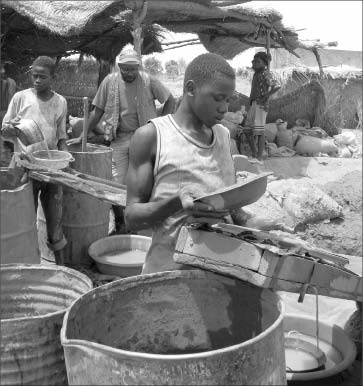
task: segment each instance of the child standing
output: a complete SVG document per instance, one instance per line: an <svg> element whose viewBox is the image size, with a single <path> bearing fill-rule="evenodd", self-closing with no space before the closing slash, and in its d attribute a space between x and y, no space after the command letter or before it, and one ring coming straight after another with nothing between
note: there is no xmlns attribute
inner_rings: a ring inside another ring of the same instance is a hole
<svg viewBox="0 0 363 386"><path fill-rule="evenodd" d="M251 148L252 156L250 162L257 163L262 163L263 152L265 144L265 128L266 118L268 111L269 104L268 104L270 96L277 92L281 87L279 83L272 75L267 68L271 58L264 52L256 53L252 62L252 67L255 73L253 77L250 96L250 108L247 115L244 132ZM255 137L257 136L257 148L256 150Z"/></svg>
<svg viewBox="0 0 363 386"><path fill-rule="evenodd" d="M11 100L2 124L1 135L8 140L14 142L14 151L19 152L23 150L29 152L40 149L43 145L37 144L24 147L17 137L18 131L15 126L17 121L24 118L31 119L35 121L42 132L45 142L49 150L57 149L62 150L67 150L66 141L66 122L67 106L65 98L52 90L51 87L55 71L55 62L50 57L44 56L39 56L33 63L31 67L31 74L33 87L16 93ZM49 248L53 250L55 255L56 263L61 266L64 262L63 253L66 242L62 230L62 202L63 192L61 186L54 184L36 181L33 181L33 188L35 207L37 211L39 196L42 205L46 221Z"/></svg>

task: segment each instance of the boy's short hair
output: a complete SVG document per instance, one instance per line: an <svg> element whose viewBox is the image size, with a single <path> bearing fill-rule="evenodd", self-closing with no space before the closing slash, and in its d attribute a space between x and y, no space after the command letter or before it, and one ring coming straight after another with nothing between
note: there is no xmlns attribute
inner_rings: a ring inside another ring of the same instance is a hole
<svg viewBox="0 0 363 386"><path fill-rule="evenodd" d="M44 67L49 69L51 75L54 75L56 68L56 63L51 57L47 56L38 56L33 62L31 66L32 67L38 66L40 67Z"/></svg>
<svg viewBox="0 0 363 386"><path fill-rule="evenodd" d="M192 80L199 86L209 81L214 80L219 76L225 76L230 78L234 80L236 77L234 69L230 65L223 57L217 54L213 53L206 53L198 56L191 61L187 67L185 72L184 81L184 87L188 80Z"/></svg>

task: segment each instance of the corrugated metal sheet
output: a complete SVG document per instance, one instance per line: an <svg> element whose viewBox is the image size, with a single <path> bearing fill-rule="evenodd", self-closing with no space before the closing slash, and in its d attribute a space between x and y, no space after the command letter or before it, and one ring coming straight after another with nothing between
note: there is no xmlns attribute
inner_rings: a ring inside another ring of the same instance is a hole
<svg viewBox="0 0 363 386"><path fill-rule="evenodd" d="M1 266L1 385L22 385L26 384L41 385L62 385L67 384L67 379L63 351L60 340L60 331L66 309L80 296L92 289L92 281L86 276L72 269L56 266L25 265L17 264L6 264Z"/></svg>

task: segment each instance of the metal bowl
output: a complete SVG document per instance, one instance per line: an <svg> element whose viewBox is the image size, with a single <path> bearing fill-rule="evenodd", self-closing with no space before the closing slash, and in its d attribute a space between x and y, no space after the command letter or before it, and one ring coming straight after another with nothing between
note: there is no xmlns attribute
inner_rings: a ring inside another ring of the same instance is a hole
<svg viewBox="0 0 363 386"><path fill-rule="evenodd" d="M69 164L69 163L74 161L74 159L70 153L65 151L55 150L39 150L32 153L32 161L36 164L48 168L60 170L66 168Z"/></svg>
<svg viewBox="0 0 363 386"><path fill-rule="evenodd" d="M267 187L267 177L274 173L262 173L257 175L251 175L244 179L239 181L235 184L223 189L218 190L210 194L196 198L194 201L199 201L213 206L216 210L235 209L251 204L258 200L265 192Z"/></svg>

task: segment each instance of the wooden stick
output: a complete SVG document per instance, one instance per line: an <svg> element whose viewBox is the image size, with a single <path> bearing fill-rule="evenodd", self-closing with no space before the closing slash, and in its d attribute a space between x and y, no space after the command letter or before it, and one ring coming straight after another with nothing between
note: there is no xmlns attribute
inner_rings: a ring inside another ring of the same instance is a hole
<svg viewBox="0 0 363 386"><path fill-rule="evenodd" d="M87 150L87 144L88 124L88 116L89 108L88 101L88 97L84 97L83 99L84 119L83 124L82 143L82 152L86 152Z"/></svg>
<svg viewBox="0 0 363 386"><path fill-rule="evenodd" d="M271 58L270 47L270 35L271 31L269 28L266 32L266 45L267 55L269 59ZM268 66L267 67L268 71L270 71L270 61L271 63L270 59L268 62Z"/></svg>
<svg viewBox="0 0 363 386"><path fill-rule="evenodd" d="M31 171L29 173L29 177L37 180L56 184L60 184L68 187L80 192L90 195L103 201L105 201L117 206L125 207L126 203L126 191L121 189L117 189L106 185L93 183L92 184L88 181L78 178L71 178L71 175L62 176L58 174L48 174L43 172Z"/></svg>
<svg viewBox="0 0 363 386"><path fill-rule="evenodd" d="M199 41L199 38L192 38L194 39L189 39L176 41L172 42L166 42L160 44L162 45L167 45L165 46L180 44L189 42L198 41Z"/></svg>
<svg viewBox="0 0 363 386"><path fill-rule="evenodd" d="M193 45L198 45L203 44L199 41L192 41L194 42L184 43L186 44L181 44L177 46L173 47L168 47L163 50L164 51L173 49L180 48L184 46Z"/></svg>

